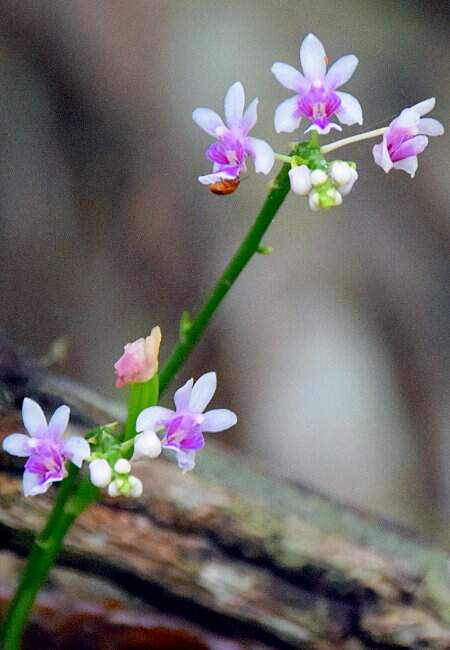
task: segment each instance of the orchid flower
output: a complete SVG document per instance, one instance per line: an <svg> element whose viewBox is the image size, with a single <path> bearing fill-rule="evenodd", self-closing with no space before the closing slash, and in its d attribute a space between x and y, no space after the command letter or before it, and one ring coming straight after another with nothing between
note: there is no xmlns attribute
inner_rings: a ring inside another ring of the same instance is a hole
<svg viewBox="0 0 450 650"><path fill-rule="evenodd" d="M159 406L154 406L143 410L137 418L136 426L137 432L163 430L164 434L162 442L163 448L173 450L177 456L178 466L184 471L192 470L195 465L195 452L205 446L203 432L217 432L225 430L236 424L238 418L232 411L225 409L217 409L203 413L216 391L217 381L216 372L210 372L203 375L194 383L192 378L174 393L175 411Z"/></svg>
<svg viewBox="0 0 450 650"><path fill-rule="evenodd" d="M328 59L321 41L314 34L309 34L303 41L300 48L300 58L303 74L289 64L278 62L273 64L271 71L280 83L287 88L296 92L294 96L282 102L275 111L274 123L276 132L291 132L298 128L303 117L310 121L311 125L306 131L315 130L325 135L332 129L342 130L339 125L330 121L335 114L341 123L346 125L363 124L362 111L359 101L349 93L335 91L350 79L359 63L355 55L345 55L334 63L326 73Z"/></svg>
<svg viewBox="0 0 450 650"><path fill-rule="evenodd" d="M3 442L3 449L10 454L21 457L28 457L23 477L23 489L25 496L32 496L44 493L52 483L63 480L67 474L65 463L68 459L79 468L90 455L90 448L88 443L82 436L63 436L69 422L70 410L68 406L62 405L55 411L48 424L45 416L40 406L33 400L25 397L22 408L22 419L28 434L20 433L14 433L6 437Z"/></svg>
<svg viewBox="0 0 450 650"><path fill-rule="evenodd" d="M206 156L213 164L213 173L198 177L201 184L212 185L226 181L234 181L238 185L240 175L247 170L246 163L247 156L254 160L255 171L267 174L271 171L274 163L274 153L270 145L264 141L248 135L257 120L257 112L258 98L254 99L244 112L245 96L243 85L239 82L235 82L228 90L225 97L225 112L226 126L218 114L207 108L196 108L191 116L198 126L210 135L216 138L217 142L209 146L206 152Z"/></svg>
<svg viewBox="0 0 450 650"><path fill-rule="evenodd" d="M373 155L376 163L387 173L393 168L403 170L413 178L417 170L418 164L418 154L422 153L428 144L428 136L438 136L444 134L444 127L438 120L431 118L423 118L422 116L430 112L435 107L435 98L430 98L404 110L391 123L384 134L382 142L373 147Z"/></svg>

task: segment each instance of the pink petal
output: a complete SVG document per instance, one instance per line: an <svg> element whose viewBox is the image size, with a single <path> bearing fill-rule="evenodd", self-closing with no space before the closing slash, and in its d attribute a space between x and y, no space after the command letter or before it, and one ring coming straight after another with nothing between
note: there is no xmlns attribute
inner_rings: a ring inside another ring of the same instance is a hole
<svg viewBox="0 0 450 650"><path fill-rule="evenodd" d="M72 436L63 442L63 454L68 457L74 465L81 468L83 461L90 457L90 447L87 441L82 436Z"/></svg>
<svg viewBox="0 0 450 650"><path fill-rule="evenodd" d="M352 55L345 55L333 64L326 75L325 80L326 85L331 89L337 88L346 83L352 76L358 64L358 60L356 56Z"/></svg>
<svg viewBox="0 0 450 650"><path fill-rule="evenodd" d="M426 114L430 112L435 106L436 101L434 97L433 97L418 103L412 107L410 108L413 110L421 116Z"/></svg>
<svg viewBox="0 0 450 650"><path fill-rule="evenodd" d="M194 380L191 378L181 387L175 392L174 397L174 401L177 411L185 410L188 408L189 402L191 396Z"/></svg>
<svg viewBox="0 0 450 650"><path fill-rule="evenodd" d="M418 161L417 156L412 156L396 162L393 164L393 168L402 170L409 174L412 178L414 177L418 167Z"/></svg>
<svg viewBox="0 0 450 650"><path fill-rule="evenodd" d="M275 162L274 153L269 144L262 140L248 136L247 141L249 148L249 152L253 159L254 160L255 170L258 174L260 172L265 174L269 174Z"/></svg>
<svg viewBox="0 0 450 650"><path fill-rule="evenodd" d="M298 96L296 95L282 102L276 109L274 117L274 125L277 133L284 132L291 132L297 129L300 125L301 119L297 114L298 104Z"/></svg>
<svg viewBox="0 0 450 650"><path fill-rule="evenodd" d="M392 155L392 159L394 163L399 161L403 159L411 157L423 152L429 142L427 137L423 135L418 135L414 137L404 141L395 151Z"/></svg>
<svg viewBox="0 0 450 650"><path fill-rule="evenodd" d="M32 437L39 437L45 434L47 430L47 420L40 406L34 401L28 398L25 398L22 406L22 417L25 427Z"/></svg>
<svg viewBox="0 0 450 650"><path fill-rule="evenodd" d="M143 410L139 415L136 422L136 430L139 432L149 429L154 430L161 424L161 426L171 418L174 413L172 410L158 406L154 406Z"/></svg>
<svg viewBox="0 0 450 650"><path fill-rule="evenodd" d="M242 121L242 128L245 135L251 130L256 123L257 119L257 108L259 100L256 97L249 105L245 111Z"/></svg>
<svg viewBox="0 0 450 650"><path fill-rule="evenodd" d="M317 80L323 80L326 72L326 54L323 46L320 40L314 35L311 32L302 42L300 50L300 59L304 75L309 81L313 82Z"/></svg>
<svg viewBox="0 0 450 650"><path fill-rule="evenodd" d="M296 92L301 92L308 86L308 82L298 70L292 66L288 64L280 62L277 62L272 65L271 71L279 82L285 87Z"/></svg>
<svg viewBox="0 0 450 650"><path fill-rule="evenodd" d="M227 124L230 128L240 123L242 119L245 102L245 95L243 86L241 82L236 82L228 90L225 97L225 119Z"/></svg>
<svg viewBox="0 0 450 650"><path fill-rule="evenodd" d="M441 136L444 132L444 128L442 124L438 120L431 118L421 118L418 123L419 133L424 135L431 136Z"/></svg>
<svg viewBox="0 0 450 650"><path fill-rule="evenodd" d="M197 125L203 130L214 137L215 137L216 133L216 129L220 127L225 129L223 121L217 113L208 108L198 108L193 111L192 118Z"/></svg>
<svg viewBox="0 0 450 650"><path fill-rule="evenodd" d="M2 445L3 449L9 454L21 457L28 457L32 452L29 445L30 437L24 434L18 433L13 433L5 438Z"/></svg>
<svg viewBox="0 0 450 650"><path fill-rule="evenodd" d="M341 101L341 106L339 110L336 114L340 122L346 125L352 125L356 123L360 125L363 123L362 109L358 100L352 95L348 93L338 91L337 94Z"/></svg>
<svg viewBox="0 0 450 650"><path fill-rule="evenodd" d="M219 432L227 429L233 426L237 423L237 416L232 411L225 409L216 409L206 412L204 415L204 419L201 426L203 431L208 432Z"/></svg>
<svg viewBox="0 0 450 650"><path fill-rule="evenodd" d="M67 405L62 405L55 411L50 420L48 427L48 433L56 437L60 437L64 432L68 425L70 414L70 409Z"/></svg>
<svg viewBox="0 0 450 650"><path fill-rule="evenodd" d="M215 372L209 372L202 375L194 384L189 404L189 409L195 413L202 413L211 400L216 390L217 384L217 376ZM145 428L151 428L150 426Z"/></svg>

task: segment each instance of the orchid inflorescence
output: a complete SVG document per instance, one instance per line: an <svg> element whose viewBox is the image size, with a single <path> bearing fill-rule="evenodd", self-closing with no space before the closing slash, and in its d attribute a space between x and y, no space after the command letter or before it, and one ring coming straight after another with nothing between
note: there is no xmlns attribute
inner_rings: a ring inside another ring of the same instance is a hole
<svg viewBox="0 0 450 650"><path fill-rule="evenodd" d="M431 98L405 109L387 127L348 138L320 147L317 136L327 134L333 129L341 131L342 126L363 125L363 115L360 103L353 95L337 90L351 78L358 65L358 58L352 54L343 56L327 70L328 59L323 44L315 35L309 33L300 45L301 72L287 63L275 62L271 70L278 81L296 94L281 103L275 110L274 125L276 132L293 132L299 128L302 118L310 122L304 133L315 132L309 147L303 149L304 156L276 154L266 141L247 136L256 123L258 99L254 99L244 113L244 88L240 82L234 83L225 95L226 126L217 113L207 108L197 108L193 113L194 122L218 141L207 148L206 156L213 164L213 173L198 177L215 194L230 194L238 188L242 174L247 171L246 158L253 158L256 172L270 173L277 158L292 165L289 175L292 192L308 197L309 207L314 210L342 205L343 197L350 192L358 176L355 162L338 160L328 162L324 154L356 141L382 136L382 142L373 147L373 159L387 174L392 168L401 169L414 177L418 164L417 156L428 145L428 136L442 135L444 131L442 124L434 119L421 117L434 108L435 100Z"/></svg>

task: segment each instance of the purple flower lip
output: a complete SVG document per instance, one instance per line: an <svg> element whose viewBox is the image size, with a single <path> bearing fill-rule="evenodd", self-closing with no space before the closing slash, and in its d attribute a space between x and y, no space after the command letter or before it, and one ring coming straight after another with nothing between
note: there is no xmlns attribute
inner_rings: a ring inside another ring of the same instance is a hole
<svg viewBox="0 0 450 650"><path fill-rule="evenodd" d="M328 59L321 41L314 34L309 34L302 43L300 49L300 58L303 74L288 64L277 62L272 65L272 73L283 86L293 91L297 94L282 102L276 109L274 120L276 132L292 132L298 128L303 117L312 123L306 131L313 130L326 134L332 129L342 130L339 125L330 120L335 115L341 123L347 125L362 124L362 109L357 99L349 94L335 90L348 81L358 65L358 59L353 55L343 56L326 71Z"/></svg>
<svg viewBox="0 0 450 650"><path fill-rule="evenodd" d="M52 483L63 480L67 473L65 465L67 459L79 467L90 454L89 445L85 439L79 436L64 436L69 421L70 413L69 407L62 405L54 413L48 424L45 416L40 406L30 398L25 398L23 403L22 412L23 421L28 434L14 433L6 437L3 442L3 449L10 454L22 457L27 457L23 479L23 488L25 496L32 496L44 493Z"/></svg>
<svg viewBox="0 0 450 650"><path fill-rule="evenodd" d="M271 171L274 163L274 153L271 147L262 140L249 136L250 131L257 121L257 109L258 99L254 99L244 112L245 100L244 88L240 82L236 82L228 90L225 97L225 110L226 126L218 114L207 108L198 108L194 111L192 116L197 125L218 141L210 145L206 151L206 156L213 164L213 173L198 177L201 184L212 185L226 181L239 181L240 175L247 171L246 160L249 157L253 159L256 172L267 174ZM227 194L233 191L229 185L229 191L218 191L219 194ZM235 190L239 183L234 183Z"/></svg>
<svg viewBox="0 0 450 650"><path fill-rule="evenodd" d="M160 406L150 407L141 412L137 419L136 428L139 433L145 430L163 430L164 434L162 442L162 446L175 452L179 467L184 471L189 471L195 467L195 453L206 445L203 433L223 431L237 423L236 414L226 409L217 409L204 412L216 391L217 379L215 372L210 372L203 375L195 382L191 379L178 389L174 395L175 411Z"/></svg>

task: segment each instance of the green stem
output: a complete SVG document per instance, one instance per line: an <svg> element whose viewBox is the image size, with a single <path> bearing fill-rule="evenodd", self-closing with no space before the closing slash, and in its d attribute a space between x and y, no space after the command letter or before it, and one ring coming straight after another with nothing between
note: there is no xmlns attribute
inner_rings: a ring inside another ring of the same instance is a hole
<svg viewBox="0 0 450 650"><path fill-rule="evenodd" d="M290 189L288 173L291 167L290 163L285 163L278 174L255 221L223 273L213 288L206 301L189 328L185 330L182 338L173 351L161 372L159 377L160 387L160 393L162 393L198 342L218 307L241 273L254 254L258 252L261 240L272 222Z"/></svg>
<svg viewBox="0 0 450 650"><path fill-rule="evenodd" d="M39 590L46 579L61 548L65 535L76 518L98 496L98 490L87 480L83 480L76 492L72 493L76 488L79 476L79 470L71 463L68 476L62 483L58 491L56 500L46 525L42 532L36 537L32 547L14 597L9 606L0 637L2 650L19 650L23 633L35 599Z"/></svg>
<svg viewBox="0 0 450 650"><path fill-rule="evenodd" d="M127 407L127 418L124 429L123 441L133 438L136 434L136 421L139 414L145 407L156 405L158 401L159 393L159 386L158 375L156 374L148 381L144 383L130 384L130 392Z"/></svg>

